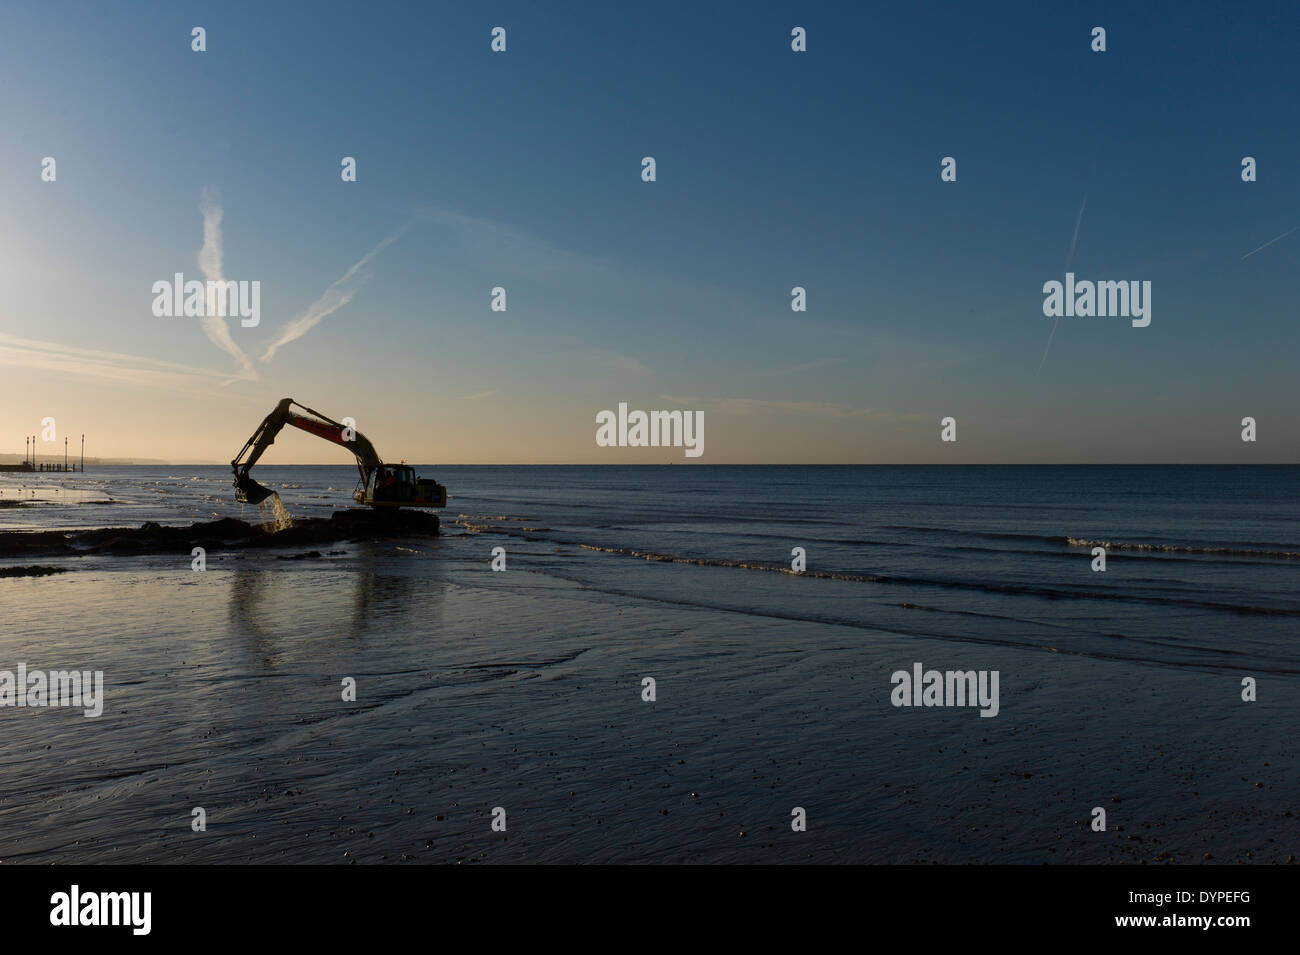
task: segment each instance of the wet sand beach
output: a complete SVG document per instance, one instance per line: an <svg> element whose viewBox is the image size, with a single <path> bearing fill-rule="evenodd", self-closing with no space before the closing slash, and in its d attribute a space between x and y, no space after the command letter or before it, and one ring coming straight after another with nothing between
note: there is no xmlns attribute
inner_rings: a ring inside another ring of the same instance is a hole
<svg viewBox="0 0 1300 955"><path fill-rule="evenodd" d="M189 555L104 552L39 560L65 572L0 580L6 611L0 665L103 670L104 716L90 720L74 709L0 709L7 739L0 756L0 858L6 863L93 862L738 862L1291 863L1300 835L1295 805L1300 668L1295 651L1265 642L1267 627L1293 632L1295 617L1119 602L1128 632L1078 619L1080 600L1016 595L1020 613L997 616L967 588L926 588L893 580L919 572L897 559L883 583L847 561L834 568L841 580L769 572L781 550L718 541L718 558L755 568L646 559L645 555L684 551L647 535L614 549L593 529L585 547L568 515L524 500L505 510L485 501L444 515L441 536L341 541L318 548L213 548L205 573L191 571ZM1000 671L1000 709L993 719L974 709L891 706L891 673L919 661L927 667ZM1258 702L1242 702L1242 677L1258 679ZM507 548L508 570L491 570L492 547ZM1093 807L1106 809L1107 832L1090 830ZM791 830L794 808L806 810L807 832ZM207 831L191 830L194 808L206 810ZM506 810L506 832L491 830L494 808ZM1137 627L1144 613L1166 621L1164 629ZM644 677L655 679L656 701L642 700ZM342 699L344 678L356 680L356 701ZM1238 630L1206 626L1224 616Z"/></svg>

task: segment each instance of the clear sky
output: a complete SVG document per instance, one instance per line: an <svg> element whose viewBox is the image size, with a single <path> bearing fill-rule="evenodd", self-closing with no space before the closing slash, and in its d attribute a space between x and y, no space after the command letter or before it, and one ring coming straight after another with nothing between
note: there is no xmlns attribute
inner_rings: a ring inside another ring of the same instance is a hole
<svg viewBox="0 0 1300 955"><path fill-rule="evenodd" d="M289 395L334 417L352 416L386 458L432 463L683 462L681 450L597 448L595 414L610 407L703 410L705 463L1297 461L1300 438L1297 378L1300 231L1248 254L1300 224L1300 130L1295 107L1297 4L1105 3L258 3L4 3L0 16L0 452L17 453L47 415L95 455L228 462L277 399ZM204 243L227 279L261 282L261 325L206 331L200 318L154 317L152 284L178 273L201 281ZM1068 265L1078 278L1151 281L1151 326L1110 318L1045 318L1042 287ZM268 452L266 463L348 463L344 451L297 433ZM939 420L956 417L958 442L941 443ZM1259 442L1242 443L1240 419L1257 418ZM939 181L943 156L957 159L957 182ZM807 28L807 53L790 50L792 27ZM507 52L490 51L492 27L507 28ZM657 182L641 181L641 157L656 157ZM1242 157L1256 157L1258 182L1241 181ZM357 182L340 180L342 157L357 158ZM489 309L492 287L507 289L507 312ZM807 312L791 312L794 285L807 288ZM1092 27L1107 29L1107 52L1091 51ZM191 51L192 27L205 27L207 52ZM56 158L56 181L40 179L45 156ZM266 354L295 324L306 332Z"/></svg>

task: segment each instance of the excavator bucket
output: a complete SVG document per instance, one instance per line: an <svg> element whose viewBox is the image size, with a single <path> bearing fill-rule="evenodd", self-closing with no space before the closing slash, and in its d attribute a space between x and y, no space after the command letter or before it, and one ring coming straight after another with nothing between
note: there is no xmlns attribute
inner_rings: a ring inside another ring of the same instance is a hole
<svg viewBox="0 0 1300 955"><path fill-rule="evenodd" d="M273 493L247 475L237 473L234 483L236 488L236 500L243 503L259 504Z"/></svg>

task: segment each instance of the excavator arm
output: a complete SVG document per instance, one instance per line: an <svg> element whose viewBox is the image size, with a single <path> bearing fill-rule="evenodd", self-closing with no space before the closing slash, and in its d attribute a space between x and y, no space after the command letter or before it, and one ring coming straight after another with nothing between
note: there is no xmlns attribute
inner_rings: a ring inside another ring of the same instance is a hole
<svg viewBox="0 0 1300 955"><path fill-rule="evenodd" d="M371 475L383 463L371 442L360 433L312 409L297 403L291 398L283 398L262 422L232 463L237 501L258 504L272 493L249 476L249 472L286 424L340 445L353 452L356 457L363 488Z"/></svg>

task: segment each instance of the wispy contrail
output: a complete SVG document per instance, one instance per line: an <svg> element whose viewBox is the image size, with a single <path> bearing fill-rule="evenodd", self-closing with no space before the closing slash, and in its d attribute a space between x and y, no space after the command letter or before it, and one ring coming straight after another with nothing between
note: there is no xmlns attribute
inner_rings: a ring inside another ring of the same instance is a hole
<svg viewBox="0 0 1300 955"><path fill-rule="evenodd" d="M201 191L200 208L204 221L204 242L198 254L198 266L208 282L224 282L223 267L222 228L223 211L217 190L206 187ZM216 313L214 295L209 293L205 315L201 320L201 326L209 339L239 363L246 378L255 379L259 377L250 359L234 341L224 318Z"/></svg>
<svg viewBox="0 0 1300 955"><path fill-rule="evenodd" d="M1086 206L1087 194L1085 194L1076 220L1076 224L1064 271L1069 271L1074 256L1083 213ZM1052 342L1059 319L1058 315L1054 320L1053 327L1047 343L1036 375L1040 374Z"/></svg>
<svg viewBox="0 0 1300 955"><path fill-rule="evenodd" d="M372 258L402 235L406 228L402 228L381 242L328 287L324 293L299 317L289 322L261 356L262 362L270 362L278 349L284 345L302 337L324 318L350 302L356 291L356 286L368 276L363 275L353 284L353 280Z"/></svg>
<svg viewBox="0 0 1300 955"><path fill-rule="evenodd" d="M152 387L198 394L216 394L216 387L230 381L230 372L205 369L162 360L64 345L59 343L21 338L0 332L0 366L12 366L27 369L42 369L58 375L77 375L136 386Z"/></svg>
<svg viewBox="0 0 1300 955"><path fill-rule="evenodd" d="M1243 260L1296 231L1300 226L1296 226L1255 249L1241 256L1241 260Z"/></svg>
<svg viewBox="0 0 1300 955"><path fill-rule="evenodd" d="M1069 252L1067 257L1066 270L1069 268L1076 250L1078 236L1081 224L1082 216L1086 207L1087 195L1085 194L1076 220L1076 224Z"/></svg>

